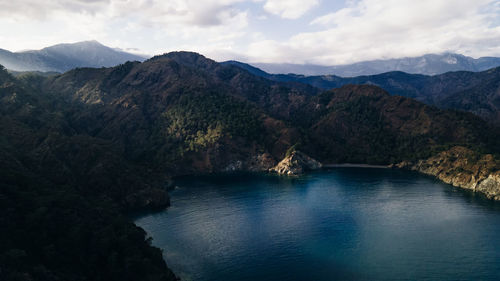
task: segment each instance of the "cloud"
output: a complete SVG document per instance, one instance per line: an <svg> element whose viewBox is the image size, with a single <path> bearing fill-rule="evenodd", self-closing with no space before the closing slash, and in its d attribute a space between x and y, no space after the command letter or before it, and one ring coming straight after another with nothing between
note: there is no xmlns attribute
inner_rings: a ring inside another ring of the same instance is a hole
<svg viewBox="0 0 500 281"><path fill-rule="evenodd" d="M29 0L18 0L14 1L4 0L0 0L0 15L12 17L19 19L31 19L42 20L59 11L67 11L75 13L80 13L93 14L100 10L105 6L109 4L111 0L93 0L89 1L79 0L49 0L45 1Z"/></svg>
<svg viewBox="0 0 500 281"><path fill-rule="evenodd" d="M203 26L220 25L225 24L224 19L239 14L232 7L233 4L245 1L243 0L207 0L203 1L189 0L171 0L167 1L157 0L49 0L45 1L31 0L18 0L14 1L6 0L0 0L0 15L7 16L22 20L30 19L43 20L50 20L54 17L60 14L75 15L79 14L94 17L105 16L109 19L128 17L140 18L144 24L166 23L187 24L193 24Z"/></svg>
<svg viewBox="0 0 500 281"><path fill-rule="evenodd" d="M288 62L295 63L340 64L372 59L411 56L449 51L475 56L500 56L500 0L346 0L346 5L333 7L332 2L317 0L307 1L287 0L136 0L0 0L0 48L14 50L42 48L53 44L95 39L111 47L130 48L139 48L138 52L152 55L174 50L187 50L200 52L212 58L220 60L233 58L256 62Z"/></svg>
<svg viewBox="0 0 500 281"><path fill-rule="evenodd" d="M301 0L267 0L264 6L265 11L270 12L268 13L274 14L286 19L295 19L299 18L311 9L319 4L319 0L307 0L309 1Z"/></svg>
<svg viewBox="0 0 500 281"><path fill-rule="evenodd" d="M359 1L351 1L348 6L335 12L317 17L310 23L317 31L299 33L284 41L266 40L252 43L246 52L253 61L334 64L351 63L357 61L393 57L416 56L428 53L436 53L450 51L471 55L483 55L500 54L500 29L498 21L498 1L488 0L458 0L454 1L438 0L363 0ZM265 53L260 52L264 49Z"/></svg>
<svg viewBox="0 0 500 281"><path fill-rule="evenodd" d="M145 52L150 53L182 48L193 50L202 50L219 47L230 48L236 38L244 35L244 31L248 25L248 12L235 6L245 0L168 0L49 0L45 1L31 0L0 0L0 32L0 36L7 38L0 47L14 49L39 48L58 43L95 39L105 44L123 48L134 47L133 42L139 43ZM1 28L8 25L15 28ZM25 34L23 38L19 38L19 34Z"/></svg>

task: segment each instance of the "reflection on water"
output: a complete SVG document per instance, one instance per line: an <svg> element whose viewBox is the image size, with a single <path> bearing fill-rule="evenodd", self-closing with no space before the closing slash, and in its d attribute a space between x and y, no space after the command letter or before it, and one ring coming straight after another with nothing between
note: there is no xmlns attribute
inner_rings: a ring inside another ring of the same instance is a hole
<svg viewBox="0 0 500 281"><path fill-rule="evenodd" d="M168 265L185 280L327 280L342 279L399 280L403 279L422 280L465 280L500 280L500 242L497 236L500 232L500 203L490 201L479 195L443 184L431 178L410 172L386 169L336 168L292 179L275 176L248 174L222 175L180 179L179 188L171 192L172 205L167 211L141 216L135 221L153 237L153 244L163 249Z"/></svg>

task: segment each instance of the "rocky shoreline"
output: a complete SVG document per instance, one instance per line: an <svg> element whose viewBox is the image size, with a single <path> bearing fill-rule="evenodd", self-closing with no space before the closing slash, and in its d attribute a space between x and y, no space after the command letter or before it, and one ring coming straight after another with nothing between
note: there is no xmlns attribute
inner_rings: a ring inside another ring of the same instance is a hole
<svg viewBox="0 0 500 281"><path fill-rule="evenodd" d="M404 161L394 165L390 165L391 167L411 170L433 176L444 182L454 186L482 193L489 199L500 200L500 177L499 162L490 154L480 154L464 147L458 146L451 148L425 160L421 160L414 162Z"/></svg>
<svg viewBox="0 0 500 281"><path fill-rule="evenodd" d="M485 195L488 199L500 200L500 162L490 154L481 154L470 149L460 146L456 146L429 158L413 162L409 161L403 161L397 164L383 165L353 164L346 163L342 164L323 164L300 151L294 151L285 156L277 165L270 155L264 154L256 156L246 162L240 161L231 164L225 168L220 170L222 172L233 172L237 171L256 172L266 172L286 176L299 176L307 172L326 168L349 167L372 168L386 168L410 170L433 176L447 184L481 193ZM151 192L152 198L138 196L141 207L164 208L169 207L169 196L158 196L158 193ZM169 188L162 190L166 194L169 189L174 186L173 180L169 180L168 183Z"/></svg>
<svg viewBox="0 0 500 281"><path fill-rule="evenodd" d="M379 168L394 168L410 170L433 176L446 183L458 187L470 190L484 194L488 199L500 200L500 163L490 154L481 154L470 149L460 146L456 146L449 149L427 159L414 162L404 161L397 164L385 165L343 164L324 165L316 160L299 151L294 151L287 156L275 166L269 169L268 172L289 176L297 176L306 172L323 168L338 167L356 167Z"/></svg>
<svg viewBox="0 0 500 281"><path fill-rule="evenodd" d="M325 165L302 152L294 150L286 156L278 163L268 154L258 155L247 161L236 161L220 171L225 172L244 171L251 172L267 172L290 177L299 176L307 172L326 168L349 167L402 169L414 171L433 176L442 181L457 187L467 189L484 194L487 198L500 201L500 162L490 154L482 154L461 146L456 146L427 159L414 162L404 161L396 164L386 165L351 164L347 163L341 164L329 164ZM134 195L134 202L143 210L147 208L155 210L167 208L170 204L168 193L175 185L174 181L170 178L166 182L165 188L160 190L156 189L143 193Z"/></svg>
<svg viewBox="0 0 500 281"><path fill-rule="evenodd" d="M380 168L384 169L391 168L387 165L380 165L362 164L344 163L340 164L325 164L324 163L323 168L376 168L376 169Z"/></svg>

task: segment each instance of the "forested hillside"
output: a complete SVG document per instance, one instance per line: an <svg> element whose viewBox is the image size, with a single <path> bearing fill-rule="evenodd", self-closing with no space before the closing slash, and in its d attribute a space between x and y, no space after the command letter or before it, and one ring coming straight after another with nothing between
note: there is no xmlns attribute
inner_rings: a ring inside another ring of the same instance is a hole
<svg viewBox="0 0 500 281"><path fill-rule="evenodd" d="M394 96L375 86L348 86L328 91L293 82L278 82L256 76L236 66L220 64L194 53L178 52L155 57L142 63L130 62L111 68L78 68L57 76L20 75L17 79L0 69L0 226L0 276L5 280L170 280L175 278L163 261L160 250L152 247L144 232L132 224L124 215L131 210L160 209L169 205L167 190L171 176L226 171L266 171L284 157L291 147L301 150L325 163L343 162L388 164L425 158L458 144L482 153L499 153L499 130L472 114L439 109L405 97Z"/></svg>

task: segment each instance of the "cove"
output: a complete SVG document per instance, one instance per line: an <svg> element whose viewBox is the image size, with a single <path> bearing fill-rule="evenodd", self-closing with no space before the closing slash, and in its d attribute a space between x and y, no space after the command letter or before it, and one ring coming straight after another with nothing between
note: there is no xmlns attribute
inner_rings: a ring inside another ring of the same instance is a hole
<svg viewBox="0 0 500 281"><path fill-rule="evenodd" d="M178 187L171 192L171 207L164 211L135 217L135 223L146 230L153 239L153 245L163 249L167 264L183 280L427 280L500 280L500 203L489 200L480 195L444 184L435 179L412 172L388 169L364 168L332 168L297 178L289 178L259 174L238 174L191 177L178 180Z"/></svg>

